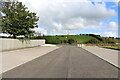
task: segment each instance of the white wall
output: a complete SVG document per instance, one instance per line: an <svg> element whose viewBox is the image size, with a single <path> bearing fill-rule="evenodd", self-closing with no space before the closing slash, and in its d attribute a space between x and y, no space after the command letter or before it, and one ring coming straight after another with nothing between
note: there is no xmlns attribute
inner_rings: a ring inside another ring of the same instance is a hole
<svg viewBox="0 0 120 80"><path fill-rule="evenodd" d="M25 41L22 40L14 39L0 38L0 51L5 50L9 50L22 48L31 47L43 45L45 44L45 40L44 39L36 40L23 40Z"/></svg>
<svg viewBox="0 0 120 80"><path fill-rule="evenodd" d="M77 44L77 47L84 47L86 45L84 44Z"/></svg>

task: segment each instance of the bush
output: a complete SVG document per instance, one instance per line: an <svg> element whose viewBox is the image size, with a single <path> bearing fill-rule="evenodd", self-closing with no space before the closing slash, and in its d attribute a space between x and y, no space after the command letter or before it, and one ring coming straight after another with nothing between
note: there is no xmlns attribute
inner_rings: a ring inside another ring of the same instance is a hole
<svg viewBox="0 0 120 80"><path fill-rule="evenodd" d="M68 39L67 43L71 44L75 42L75 40L71 38L69 39Z"/></svg>
<svg viewBox="0 0 120 80"><path fill-rule="evenodd" d="M102 41L104 43L115 43L117 42L113 39L107 38L103 38Z"/></svg>
<svg viewBox="0 0 120 80"><path fill-rule="evenodd" d="M114 40L109 39L108 38L107 43L116 43Z"/></svg>
<svg viewBox="0 0 120 80"><path fill-rule="evenodd" d="M94 38L95 39L91 39L85 43L100 43L100 41Z"/></svg>
<svg viewBox="0 0 120 80"><path fill-rule="evenodd" d="M63 40L63 43L67 43L68 41L67 40Z"/></svg>
<svg viewBox="0 0 120 80"><path fill-rule="evenodd" d="M61 44L61 40L60 39L52 38L47 38L45 39L47 44Z"/></svg>
<svg viewBox="0 0 120 80"><path fill-rule="evenodd" d="M61 37L64 37L64 35L61 35Z"/></svg>

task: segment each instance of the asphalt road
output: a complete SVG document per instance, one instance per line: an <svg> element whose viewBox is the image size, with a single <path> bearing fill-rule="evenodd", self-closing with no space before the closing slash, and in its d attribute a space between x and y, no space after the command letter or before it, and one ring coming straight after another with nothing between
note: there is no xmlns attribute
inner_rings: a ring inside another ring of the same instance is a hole
<svg viewBox="0 0 120 80"><path fill-rule="evenodd" d="M81 48L73 47L62 47L49 53L31 61L27 63L13 69L4 73L3 74L3 78L117 78L118 76L118 69L110 64L99 58L87 51Z"/></svg>

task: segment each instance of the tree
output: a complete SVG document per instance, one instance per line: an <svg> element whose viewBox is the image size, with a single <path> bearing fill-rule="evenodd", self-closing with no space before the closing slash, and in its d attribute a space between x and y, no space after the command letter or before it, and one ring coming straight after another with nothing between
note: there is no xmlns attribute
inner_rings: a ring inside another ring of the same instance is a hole
<svg viewBox="0 0 120 80"><path fill-rule="evenodd" d="M48 37L50 38L45 38L47 44L61 44L61 40L56 38Z"/></svg>
<svg viewBox="0 0 120 80"><path fill-rule="evenodd" d="M91 39L85 43L92 43L90 44L100 43L100 41L94 38L92 39Z"/></svg>
<svg viewBox="0 0 120 80"><path fill-rule="evenodd" d="M26 6L21 3L23 2L14 1L12 2L5 2L5 5L2 11L5 15L2 19L2 28L3 32L9 33L9 34L13 36L13 38L16 38L16 36L23 35L26 37L27 37L31 34L35 32L32 30L30 30L36 27L38 27L37 22L39 19L40 18L36 16L36 13L32 12L30 12Z"/></svg>
<svg viewBox="0 0 120 80"><path fill-rule="evenodd" d="M2 31L2 10L4 1L2 0L0 0L0 34Z"/></svg>
<svg viewBox="0 0 120 80"><path fill-rule="evenodd" d="M75 42L75 40L71 38L69 39L68 39L67 43L71 44Z"/></svg>

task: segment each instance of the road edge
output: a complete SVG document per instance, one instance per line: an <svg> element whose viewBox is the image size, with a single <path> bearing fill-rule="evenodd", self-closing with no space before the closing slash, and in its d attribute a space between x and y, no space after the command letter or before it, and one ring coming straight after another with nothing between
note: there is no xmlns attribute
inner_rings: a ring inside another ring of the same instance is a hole
<svg viewBox="0 0 120 80"><path fill-rule="evenodd" d="M113 66L119 69L120 69L120 66L118 66L107 60L97 55L96 55L93 53L89 51L84 48L81 49L83 49L97 57L101 59L102 60L103 60Z"/></svg>

